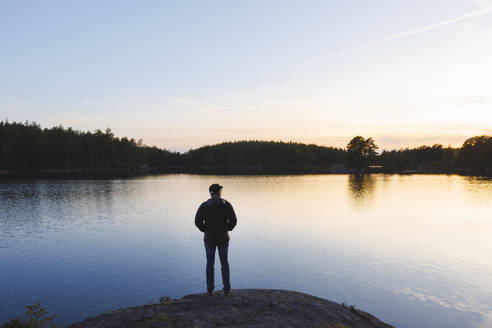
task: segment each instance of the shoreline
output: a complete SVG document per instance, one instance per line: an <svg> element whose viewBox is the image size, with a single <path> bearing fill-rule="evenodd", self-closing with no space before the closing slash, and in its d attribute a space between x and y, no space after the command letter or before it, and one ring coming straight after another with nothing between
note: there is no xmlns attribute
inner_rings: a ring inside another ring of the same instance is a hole
<svg viewBox="0 0 492 328"><path fill-rule="evenodd" d="M221 326L226 327L294 327L343 328L395 328L381 321L369 313L344 304L340 304L321 298L299 292L284 290L258 289L238 289L233 291L233 295L229 297L224 296L219 293L212 297L208 297L203 294L195 294L187 295L179 299L161 298L159 303L125 308L101 314L67 326L67 328L72 328L161 327L193 327L200 328Z"/></svg>
<svg viewBox="0 0 492 328"><path fill-rule="evenodd" d="M163 174L185 174L208 175L314 175L318 174L329 175L371 175L375 174L392 175L455 175L482 178L492 178L492 172L471 172L463 170L435 171L405 170L360 170L354 169L332 170L329 168L313 168L275 167L235 167L233 168L215 167L193 168L181 167L169 167L165 168L151 168L139 170L123 169L85 170L87 169L57 169L35 170L0 170L0 181L18 180L57 179L72 179L76 180L95 179L129 179L139 177L144 177Z"/></svg>

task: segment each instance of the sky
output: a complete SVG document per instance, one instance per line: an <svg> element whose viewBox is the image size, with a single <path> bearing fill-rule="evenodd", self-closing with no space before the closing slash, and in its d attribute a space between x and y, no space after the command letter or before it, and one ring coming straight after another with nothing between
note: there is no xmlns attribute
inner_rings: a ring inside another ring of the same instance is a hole
<svg viewBox="0 0 492 328"><path fill-rule="evenodd" d="M0 120L19 121L35 121L43 127L62 126L84 131L111 128L115 136L142 139L146 144L177 151L184 151L204 145L237 140L280 140L344 147L354 135L372 137L382 150L436 144L459 146L469 137L492 133L492 0L349 0L147 1L0 0Z"/></svg>

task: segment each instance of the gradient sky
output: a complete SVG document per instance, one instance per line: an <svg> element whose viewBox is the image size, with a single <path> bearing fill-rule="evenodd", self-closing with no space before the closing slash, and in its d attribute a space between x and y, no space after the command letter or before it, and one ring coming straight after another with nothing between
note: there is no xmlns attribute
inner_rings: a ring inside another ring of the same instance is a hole
<svg viewBox="0 0 492 328"><path fill-rule="evenodd" d="M355 135L371 136L381 148L389 149L435 143L459 145L468 137L481 134L492 134L492 0L349 0L289 1L285 0L233 1L46 1L0 0L0 120L7 118L11 121L36 121L44 127L59 125L85 131L110 127L117 136L141 138L148 144L179 151L228 140L259 139L310 142L324 145L343 146Z"/></svg>

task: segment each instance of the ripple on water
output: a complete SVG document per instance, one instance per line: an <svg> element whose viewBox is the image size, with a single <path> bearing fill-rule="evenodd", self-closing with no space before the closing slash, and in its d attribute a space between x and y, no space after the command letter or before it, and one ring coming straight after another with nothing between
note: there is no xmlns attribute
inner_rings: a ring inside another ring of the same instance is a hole
<svg viewBox="0 0 492 328"><path fill-rule="evenodd" d="M24 305L39 301L52 313L58 313L59 323L67 323L123 306L142 304L165 295L175 297L203 291L205 287L203 236L194 228L193 218L197 207L207 196L207 185L217 181L224 185L224 197L234 205L239 219L237 229L231 233L230 254L232 288L278 288L296 290L357 306L398 327L456 327L485 328L489 324L492 311L492 260L490 256L492 225L490 218L492 184L490 180L479 180L453 176L373 176L367 180L343 175L283 176L220 176L165 175L141 179L97 181L36 181L0 184L0 257L2 264L0 279L0 322L22 312ZM217 288L221 288L219 262L217 257L216 272Z"/></svg>

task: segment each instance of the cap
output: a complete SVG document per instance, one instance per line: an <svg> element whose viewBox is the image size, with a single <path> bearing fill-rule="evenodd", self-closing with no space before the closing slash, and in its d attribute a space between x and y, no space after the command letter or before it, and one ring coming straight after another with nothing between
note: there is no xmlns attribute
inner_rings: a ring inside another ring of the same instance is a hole
<svg viewBox="0 0 492 328"><path fill-rule="evenodd" d="M221 185L217 184L211 184L209 188L209 192L218 193L223 187Z"/></svg>

